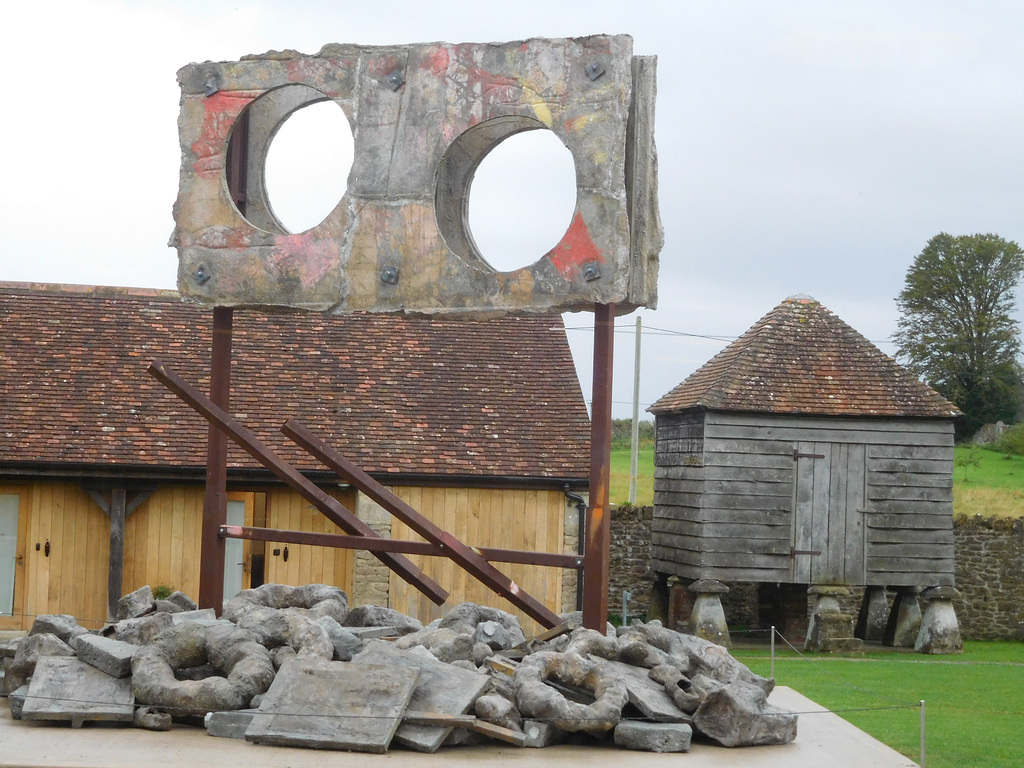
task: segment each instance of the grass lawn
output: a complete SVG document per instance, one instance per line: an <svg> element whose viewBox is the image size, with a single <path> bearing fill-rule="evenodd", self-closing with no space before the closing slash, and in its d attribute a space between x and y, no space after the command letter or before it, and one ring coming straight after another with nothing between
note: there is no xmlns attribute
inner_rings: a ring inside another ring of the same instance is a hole
<svg viewBox="0 0 1024 768"><path fill-rule="evenodd" d="M1024 457L1008 455L982 448L958 446L956 450L956 466L954 472L954 514L1010 517L1024 516Z"/></svg>
<svg viewBox="0 0 1024 768"><path fill-rule="evenodd" d="M791 687L905 755L916 761L920 750L920 710L916 707L922 699L926 702L927 765L931 768L1003 768L1020 765L1024 741L1024 643L966 642L963 656L927 656L894 652L871 653L855 659L818 655L801 656L792 651L776 651L775 675L779 684ZM770 667L769 650L735 650L734 655L757 673L768 676Z"/></svg>
<svg viewBox="0 0 1024 768"><path fill-rule="evenodd" d="M617 504L627 503L629 497L630 465L631 461L630 448L613 449L611 453L610 502ZM640 449L638 455L638 465L637 506L648 506L653 505L654 447Z"/></svg>

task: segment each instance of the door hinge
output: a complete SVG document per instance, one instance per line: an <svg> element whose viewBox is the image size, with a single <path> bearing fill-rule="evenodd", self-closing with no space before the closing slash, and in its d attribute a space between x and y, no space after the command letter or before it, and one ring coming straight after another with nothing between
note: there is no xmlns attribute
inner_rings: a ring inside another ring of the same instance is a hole
<svg viewBox="0 0 1024 768"><path fill-rule="evenodd" d="M793 452L793 460L796 461L802 458L819 459L827 458L824 454L804 454L800 453L798 449L794 447Z"/></svg>
<svg viewBox="0 0 1024 768"><path fill-rule="evenodd" d="M790 548L790 558L794 558L799 555L820 555L823 553L819 550L798 550L794 548Z"/></svg>

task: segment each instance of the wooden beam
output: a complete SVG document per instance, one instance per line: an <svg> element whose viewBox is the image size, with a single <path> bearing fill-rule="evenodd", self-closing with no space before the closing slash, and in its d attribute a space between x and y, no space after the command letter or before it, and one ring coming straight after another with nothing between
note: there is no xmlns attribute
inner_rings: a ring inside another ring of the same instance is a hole
<svg viewBox="0 0 1024 768"><path fill-rule="evenodd" d="M245 451L297 492L330 520L349 533L370 538L380 538L371 528L335 499L314 484L262 442L251 432L178 376L164 367L160 362L154 361L149 368L149 373L211 423L221 430ZM374 554L378 559L437 605L442 605L450 594L425 574L413 563L401 555L382 552ZM214 533L220 540L220 525Z"/></svg>
<svg viewBox="0 0 1024 768"><path fill-rule="evenodd" d="M107 605L107 621L112 622L116 620L118 603L122 595L123 579L126 502L126 491L122 488L112 490L109 510L110 522L108 584Z"/></svg>
<svg viewBox="0 0 1024 768"><path fill-rule="evenodd" d="M560 623L560 617L535 598L527 593L509 577L496 568L482 555L422 515L392 492L335 450L321 441L294 417L283 425L282 432L306 451L315 457L439 549L442 553L491 590L504 598L546 627L552 627Z"/></svg>
<svg viewBox="0 0 1024 768"><path fill-rule="evenodd" d="M221 535L228 538L350 549L356 549L374 552L388 552L436 557L449 557L448 553L436 545L426 542L379 538L375 539L359 536L241 526L223 525L220 531ZM473 550L491 562L517 563L562 568L582 568L582 558L576 555L474 547Z"/></svg>

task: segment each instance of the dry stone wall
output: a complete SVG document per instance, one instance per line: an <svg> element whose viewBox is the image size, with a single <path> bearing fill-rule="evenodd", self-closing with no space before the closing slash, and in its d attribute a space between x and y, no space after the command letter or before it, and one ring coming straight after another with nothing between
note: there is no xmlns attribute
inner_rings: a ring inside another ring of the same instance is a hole
<svg viewBox="0 0 1024 768"><path fill-rule="evenodd" d="M628 610L631 615L644 614L648 609L651 583L642 577L650 568L651 531L653 507L645 506L619 505L612 510L610 534L609 613L620 614L622 610L623 589L633 594Z"/></svg>
<svg viewBox="0 0 1024 768"><path fill-rule="evenodd" d="M981 640L1024 640L1024 518L1015 519L971 517L961 516L954 517L956 586L963 596L954 603L963 638Z"/></svg>

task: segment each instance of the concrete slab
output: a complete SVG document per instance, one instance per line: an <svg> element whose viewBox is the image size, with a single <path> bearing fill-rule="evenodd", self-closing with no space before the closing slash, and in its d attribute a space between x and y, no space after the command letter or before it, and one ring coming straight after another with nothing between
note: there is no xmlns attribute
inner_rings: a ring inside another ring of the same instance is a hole
<svg viewBox="0 0 1024 768"><path fill-rule="evenodd" d="M398 666L384 667L318 660L296 659L281 668L246 733L246 740L253 743L381 753L386 751L412 696L420 673L418 669Z"/></svg>
<svg viewBox="0 0 1024 768"><path fill-rule="evenodd" d="M157 733L131 729L82 728L77 730L55 727L46 723L12 721L8 709L0 704L0 735L4 765L15 768L163 768L214 765L218 768L247 768L267 762L297 768L382 768L386 759L387 768L500 768L586 765L590 768L675 768L684 760L687 768L821 768L915 768L916 764L793 690L779 686L769 699L774 705L801 713L798 737L793 743L781 746L726 749L695 740L688 755L633 752L612 747L555 746L541 751L500 745L446 748L432 755L395 749L384 758L376 755L277 747L271 752L238 740L209 738L204 728L177 726L171 732Z"/></svg>
<svg viewBox="0 0 1024 768"><path fill-rule="evenodd" d="M659 722L668 723L692 723L692 718L676 706L670 696L666 693L664 685L657 683L649 677L647 669L590 655L589 658L614 671L625 683L630 703L647 717Z"/></svg>
<svg viewBox="0 0 1024 768"><path fill-rule="evenodd" d="M22 710L23 720L45 720L70 721L75 728L87 721L132 722L134 714L134 700L130 679L116 679L75 658L63 657L41 657L37 663Z"/></svg>
<svg viewBox="0 0 1024 768"><path fill-rule="evenodd" d="M92 634L83 634L75 637L71 640L71 648L76 651L79 659L115 678L123 678L131 675L131 660L139 646Z"/></svg>
<svg viewBox="0 0 1024 768"><path fill-rule="evenodd" d="M419 671L419 679L408 706L410 711L450 715L464 715L490 684L488 676L440 662L425 648L414 648L409 651L401 651L392 644L375 639L353 658L352 663L362 665L397 666L413 667ZM434 752L441 746L453 728L402 723L395 734L395 742L425 752Z"/></svg>

